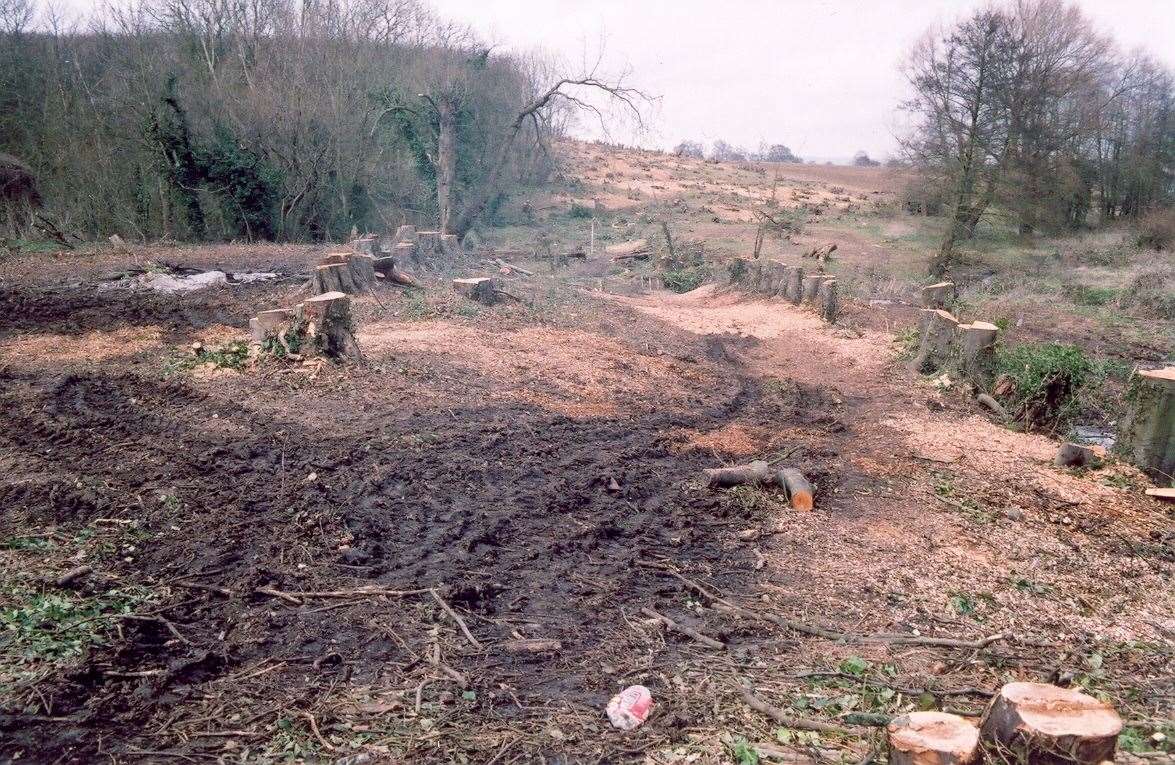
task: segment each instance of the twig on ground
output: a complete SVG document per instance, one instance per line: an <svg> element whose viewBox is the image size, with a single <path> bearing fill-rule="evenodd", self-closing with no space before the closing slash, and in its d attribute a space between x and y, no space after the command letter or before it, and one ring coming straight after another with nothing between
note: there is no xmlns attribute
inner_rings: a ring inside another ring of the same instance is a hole
<svg viewBox="0 0 1175 765"><path fill-rule="evenodd" d="M324 738L319 729L315 717L309 712L302 712L303 716L307 719L312 732L315 737L326 750L332 752L338 752L337 748L331 744Z"/></svg>
<svg viewBox="0 0 1175 765"><path fill-rule="evenodd" d="M860 676L834 671L811 671L790 675L795 678L825 677L863 683L877 687L888 688L909 696L918 696L928 693L935 696L952 696L971 695L987 697L995 696L995 692L973 687L968 687L956 689L910 688L893 685L867 676Z"/></svg>
<svg viewBox="0 0 1175 765"><path fill-rule="evenodd" d="M431 596L450 617L455 621L466 638L473 646L479 650L483 648L482 644L472 635L463 619L446 603L434 589L428 589L427 591Z"/></svg>
<svg viewBox="0 0 1175 765"><path fill-rule="evenodd" d="M848 736L858 735L856 732L847 727L831 723L790 716L782 710L769 704L756 696L750 690L743 688L741 692L744 702L750 707L789 729L820 732Z"/></svg>
<svg viewBox="0 0 1175 765"><path fill-rule="evenodd" d="M661 621L671 629L686 635L706 646L719 650L723 650L727 647L723 643L704 635L689 627L681 624L666 616L650 608L641 608L641 613Z"/></svg>

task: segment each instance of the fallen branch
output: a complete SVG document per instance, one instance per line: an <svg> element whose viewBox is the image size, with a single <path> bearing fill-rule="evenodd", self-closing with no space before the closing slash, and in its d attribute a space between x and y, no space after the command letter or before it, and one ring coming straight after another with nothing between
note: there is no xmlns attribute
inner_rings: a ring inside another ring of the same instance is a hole
<svg viewBox="0 0 1175 765"><path fill-rule="evenodd" d="M529 276L535 276L534 272L520 267L504 260L500 258L494 258L494 262L501 267L503 267L523 274Z"/></svg>
<svg viewBox="0 0 1175 765"><path fill-rule="evenodd" d="M428 592L431 596L450 617L455 621L466 638L476 649L481 650L484 646L472 635L463 619L446 603L434 589L429 589Z"/></svg>
<svg viewBox="0 0 1175 765"><path fill-rule="evenodd" d="M726 646L721 642L704 635L689 627L681 624L666 616L650 608L642 608L640 612L662 622L669 628L686 635L694 640L717 650L725 650Z"/></svg>
<svg viewBox="0 0 1175 765"><path fill-rule="evenodd" d="M516 639L499 642L495 647L510 653L537 653L558 652L562 650L562 644L559 640L547 639Z"/></svg>
<svg viewBox="0 0 1175 765"><path fill-rule="evenodd" d="M289 592L266 587L255 589L256 593L275 597L293 605L302 605L304 599L360 598L367 597L401 597L424 594L432 592L431 588L408 590L393 590L370 588L363 588L352 590L322 591L305 591Z"/></svg>
<svg viewBox="0 0 1175 765"><path fill-rule="evenodd" d="M1013 637L1012 633L1000 633L976 640L928 637L899 634L879 633L861 635L841 632L794 621L775 614L759 612L742 607L724 599L697 583L666 567L650 561L636 561L640 566L657 570L672 576L714 603L720 604L732 613L751 619L771 622L793 631L827 639L846 642L957 648L973 650L979 650L993 643Z"/></svg>
<svg viewBox="0 0 1175 765"><path fill-rule="evenodd" d="M780 709L769 704L755 695L750 690L743 688L741 692L743 700L748 706L787 728L795 730L811 731L848 736L858 735L856 732L847 727L841 725L791 716Z"/></svg>

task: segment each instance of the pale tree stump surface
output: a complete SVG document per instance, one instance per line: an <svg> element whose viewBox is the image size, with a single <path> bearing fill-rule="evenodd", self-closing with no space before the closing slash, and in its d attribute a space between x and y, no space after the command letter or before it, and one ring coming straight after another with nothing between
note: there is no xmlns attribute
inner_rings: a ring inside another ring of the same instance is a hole
<svg viewBox="0 0 1175 765"><path fill-rule="evenodd" d="M821 284L825 279L824 275L815 275L804 277L802 291L802 302L814 305L816 302L819 289Z"/></svg>
<svg viewBox="0 0 1175 765"><path fill-rule="evenodd" d="M487 305L493 305L501 300L500 285L499 280L487 277L480 278L461 278L452 280L455 291L472 300Z"/></svg>
<svg viewBox="0 0 1175 765"><path fill-rule="evenodd" d="M1175 391L1175 366L1161 369L1138 371L1132 379L1127 394L1128 408L1119 431L1115 449L1118 454L1164 485L1175 485Z"/></svg>
<svg viewBox="0 0 1175 765"><path fill-rule="evenodd" d="M1026 763L1045 765L1094 765L1114 759L1118 736L1123 727L1121 718L1111 706L1079 691L1040 683L1016 682L1004 686L990 704L979 727L986 754L993 762Z"/></svg>
<svg viewBox="0 0 1175 765"><path fill-rule="evenodd" d="M951 282L941 282L921 288L921 300L923 308L932 309L946 309L954 302L956 295L955 284Z"/></svg>
<svg viewBox="0 0 1175 765"><path fill-rule="evenodd" d="M273 309L259 312L257 316L250 320L250 327L253 340L258 343L263 343L266 338L294 320L296 311L292 309Z"/></svg>
<svg viewBox="0 0 1175 765"><path fill-rule="evenodd" d="M975 725L960 716L936 711L911 712L895 718L887 725L890 765L968 765L980 761L979 732Z"/></svg>
<svg viewBox="0 0 1175 765"><path fill-rule="evenodd" d="M363 357L353 335L353 325L350 309L350 297L340 292L330 292L307 299L301 305L302 313L301 318L305 325L307 336L313 342L315 347L328 357L345 360L358 360Z"/></svg>
<svg viewBox="0 0 1175 765"><path fill-rule="evenodd" d="M950 360L954 352L954 342L958 327L958 320L948 311L937 309L923 309L920 317L921 337L918 352L909 367L916 372L930 372L941 368Z"/></svg>
<svg viewBox="0 0 1175 765"><path fill-rule="evenodd" d="M997 325L986 322L976 321L969 324L960 324L958 328L960 335L960 365L965 376L982 387L986 387L986 381L991 376L995 361L995 346L999 331Z"/></svg>
<svg viewBox="0 0 1175 765"><path fill-rule="evenodd" d="M398 245L402 243L415 244L417 237L416 228L410 224L405 224L398 227L394 239L394 243Z"/></svg>

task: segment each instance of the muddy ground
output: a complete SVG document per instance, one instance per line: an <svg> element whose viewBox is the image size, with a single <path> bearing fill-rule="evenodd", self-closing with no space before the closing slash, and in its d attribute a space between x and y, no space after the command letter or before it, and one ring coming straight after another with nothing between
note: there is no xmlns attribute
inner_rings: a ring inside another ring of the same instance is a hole
<svg viewBox="0 0 1175 765"><path fill-rule="evenodd" d="M743 685L797 716L833 721L852 711L886 714L925 705L976 713L999 683L1014 678L1075 682L1118 703L1142 749L1172 715L1171 510L1141 495L1145 479L1125 465L1078 473L1053 469L1048 439L1004 431L963 401L911 379L894 357L892 337L867 325L832 328L794 307L708 287L688 295L587 293L562 274L511 281L524 302L486 309L461 304L437 279L424 298L386 289L357 308L364 365L312 367L271 360L216 372L186 363L189 344L243 339L250 314L296 299L289 284L223 287L175 296L96 290L106 258L100 253L44 278L7 281L0 293L0 397L6 421L0 436L0 602L7 632L0 636L0 757L22 762L363 760L377 762L722 762L741 746L791 761L862 761L878 741L874 728L795 738L744 706ZM713 491L701 485L700 468L757 458L800 466L819 488L816 511L799 515L772 490ZM651 687L657 707L649 723L630 734L611 729L602 711L610 695L637 681ZM172 252L202 266L227 261L297 270L313 252ZM998 640L978 650L856 643L852 636L877 632ZM847 640L819 638L725 610L712 593L752 610L845 632ZM649 607L725 644L716 651L641 614ZM520 637L559 640L556 652L520 654L506 648ZM58 578L82 564L93 569L66 584Z"/></svg>

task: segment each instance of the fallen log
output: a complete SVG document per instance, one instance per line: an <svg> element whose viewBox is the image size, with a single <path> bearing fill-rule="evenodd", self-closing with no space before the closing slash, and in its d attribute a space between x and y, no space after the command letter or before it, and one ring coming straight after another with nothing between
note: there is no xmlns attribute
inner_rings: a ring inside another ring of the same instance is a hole
<svg viewBox="0 0 1175 765"><path fill-rule="evenodd" d="M1175 473L1175 365L1161 369L1136 371L1130 382L1128 397L1129 406L1118 435L1114 451L1158 481L1169 482Z"/></svg>
<svg viewBox="0 0 1175 765"><path fill-rule="evenodd" d="M921 316L922 331L918 353L910 364L910 370L921 373L935 371L943 366L952 356L955 335L958 327L958 320L947 311L936 309L923 309Z"/></svg>
<svg viewBox="0 0 1175 765"><path fill-rule="evenodd" d="M500 258L494 258L493 262L503 268L518 272L528 276L535 276L534 272L508 262Z"/></svg>
<svg viewBox="0 0 1175 765"><path fill-rule="evenodd" d="M763 714L784 727L794 730L812 731L847 736L854 735L854 731L847 727L831 723L795 717L764 701L747 689L740 689L743 700L750 708Z"/></svg>
<svg viewBox="0 0 1175 765"><path fill-rule="evenodd" d="M641 613L652 618L656 619L666 625L671 630L679 632L708 647L718 650L725 650L726 646L721 642L711 638L652 609L647 607L641 609Z"/></svg>
<svg viewBox="0 0 1175 765"><path fill-rule="evenodd" d="M707 486L714 487L727 488L739 485L766 483L771 479L771 472L768 463L764 461L755 461L748 464L730 467L704 469L703 474L707 481Z"/></svg>
<svg viewBox="0 0 1175 765"><path fill-rule="evenodd" d="M801 511L811 511L814 506L814 489L802 473L798 470L793 468L783 468L776 472L776 481L779 486L784 489L791 505L795 509Z"/></svg>
<svg viewBox="0 0 1175 765"><path fill-rule="evenodd" d="M987 407L1003 420L1007 420L1009 416L1005 408L991 396L985 393L981 393L976 396L976 400L981 404Z"/></svg>
<svg viewBox="0 0 1175 765"><path fill-rule="evenodd" d="M1123 726L1121 719L1113 707L1079 691L1040 683L1015 682L1005 685L993 699L984 714L980 726L980 733L984 744L994 761L1075 765L1094 765L1114 759L1118 736Z"/></svg>
<svg viewBox="0 0 1175 765"><path fill-rule="evenodd" d="M629 258L645 258L649 257L650 252L647 240L642 238L619 244L607 246L605 249L605 253L612 256L612 260L617 260Z"/></svg>
<svg viewBox="0 0 1175 765"><path fill-rule="evenodd" d="M405 286L423 289L423 286L409 274L397 269L395 258L391 256L387 256L376 259L373 263L373 268L377 279L384 279Z"/></svg>
<svg viewBox="0 0 1175 765"><path fill-rule="evenodd" d="M932 309L946 309L955 301L955 284L951 282L940 282L921 288L921 300L923 308Z"/></svg>
<svg viewBox="0 0 1175 765"><path fill-rule="evenodd" d="M886 727L889 752L889 765L968 765L978 762L980 753L978 728L963 717L938 711L918 711L895 717Z"/></svg>

